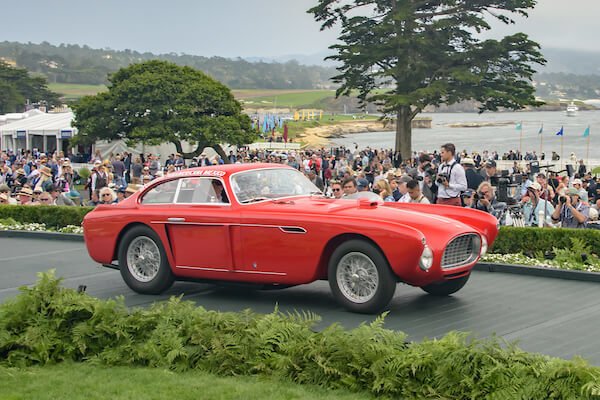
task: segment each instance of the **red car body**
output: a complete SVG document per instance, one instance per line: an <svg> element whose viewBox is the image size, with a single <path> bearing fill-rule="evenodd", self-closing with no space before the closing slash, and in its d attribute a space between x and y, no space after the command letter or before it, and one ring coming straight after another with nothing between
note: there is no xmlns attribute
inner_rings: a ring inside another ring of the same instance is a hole
<svg viewBox="0 0 600 400"><path fill-rule="evenodd" d="M291 168L276 164L234 164L184 170L153 181L120 204L98 206L86 216L83 225L86 245L91 258L102 265L117 267L114 260L119 260L122 275L127 257L135 263L144 251L120 253L126 233L134 228L146 230L142 236L157 238L169 270L168 275L172 280L231 281L287 287L329 278L328 269L333 253L346 241L361 241L379 250L397 281L420 287L444 283L467 276L487 246L492 244L497 234L497 221L493 216L479 211L450 206L379 202L366 199L352 200L326 198L320 195L304 194L270 198L258 198L244 204L238 197L236 175L249 171L260 176L266 172L289 174ZM205 178L223 186L229 203L206 202L178 203L186 187L203 184ZM168 203L145 202L144 198L152 199L167 192L166 185L179 197ZM430 249L433 259L428 269L419 265L426 246ZM370 312L381 309L380 305L354 310ZM456 250L467 241L471 249Z"/></svg>

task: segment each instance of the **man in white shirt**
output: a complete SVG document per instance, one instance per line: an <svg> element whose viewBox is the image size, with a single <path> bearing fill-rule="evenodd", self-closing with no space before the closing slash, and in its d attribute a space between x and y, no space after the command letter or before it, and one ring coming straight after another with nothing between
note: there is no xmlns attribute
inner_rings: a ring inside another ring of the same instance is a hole
<svg viewBox="0 0 600 400"><path fill-rule="evenodd" d="M437 204L452 205L462 207L460 194L467 189L467 182L464 168L455 160L455 147L452 143L448 143L441 146L440 153L442 162L438 169L438 175L436 182L438 187Z"/></svg>

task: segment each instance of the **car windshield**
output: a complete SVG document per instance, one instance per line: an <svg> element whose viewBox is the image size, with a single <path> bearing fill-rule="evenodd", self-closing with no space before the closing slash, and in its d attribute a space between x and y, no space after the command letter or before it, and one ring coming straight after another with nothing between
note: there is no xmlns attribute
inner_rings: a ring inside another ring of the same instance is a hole
<svg viewBox="0 0 600 400"><path fill-rule="evenodd" d="M234 193L239 202L243 204L252 202L293 196L310 195L321 195L322 193L310 180L297 170L285 168L275 168L273 169L259 169L242 172L233 175L231 179L232 187Z"/></svg>

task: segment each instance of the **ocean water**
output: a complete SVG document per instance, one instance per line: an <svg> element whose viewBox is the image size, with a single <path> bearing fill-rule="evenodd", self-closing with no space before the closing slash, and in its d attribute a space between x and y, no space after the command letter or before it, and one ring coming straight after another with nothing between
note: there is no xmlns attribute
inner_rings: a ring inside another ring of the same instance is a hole
<svg viewBox="0 0 600 400"><path fill-rule="evenodd" d="M564 133L561 159L569 158L572 152L579 159L586 159L586 155L588 139L583 136L585 129L590 126L589 157L595 166L600 164L600 111L580 111L577 116L567 117L565 112L500 112L479 114L475 113L423 113L418 116L432 118L432 129L412 129L412 146L414 151L429 151L438 150L443 143L454 143L458 151L466 150L470 152L496 151L501 155L510 150L535 151L540 155L540 149L549 157L554 150L561 155L561 137L555 134L563 127ZM332 145L337 146L342 145L353 148L355 142L361 148L369 146L373 148L393 148L395 132L368 132L370 133L349 134L342 138L332 139ZM503 123L507 125L483 127L452 127L448 125L459 123ZM515 128L517 123L522 123L522 133ZM537 134L543 125L543 134Z"/></svg>

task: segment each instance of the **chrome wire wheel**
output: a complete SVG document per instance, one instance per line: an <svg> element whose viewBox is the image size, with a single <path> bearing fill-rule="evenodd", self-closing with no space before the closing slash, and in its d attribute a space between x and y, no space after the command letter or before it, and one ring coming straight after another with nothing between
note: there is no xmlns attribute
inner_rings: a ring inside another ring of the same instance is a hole
<svg viewBox="0 0 600 400"><path fill-rule="evenodd" d="M127 248L126 257L128 270L135 279L140 282L148 282L154 279L158 274L161 264L161 256L160 251L156 243L150 238L146 236L139 236L133 239Z"/></svg>
<svg viewBox="0 0 600 400"><path fill-rule="evenodd" d="M340 291L346 298L354 303L360 304L365 303L372 299L376 295L379 284L379 276L377 268L373 261L365 254L358 252L350 252L343 256L338 263L336 273L336 280Z"/></svg>

